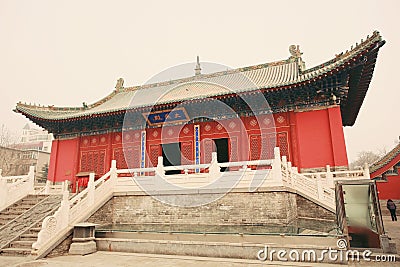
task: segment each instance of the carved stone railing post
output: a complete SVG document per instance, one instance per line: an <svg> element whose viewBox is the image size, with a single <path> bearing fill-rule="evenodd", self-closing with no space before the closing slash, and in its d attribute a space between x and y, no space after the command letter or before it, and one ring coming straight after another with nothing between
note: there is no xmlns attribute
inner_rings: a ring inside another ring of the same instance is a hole
<svg viewBox="0 0 400 267"><path fill-rule="evenodd" d="M282 156L282 160L283 172L282 174L284 174L282 178L285 178L286 183L288 179L287 180L288 174L288 165L287 158L286 156Z"/></svg>
<svg viewBox="0 0 400 267"><path fill-rule="evenodd" d="M94 204L95 200L95 188L94 183L95 175L94 173L90 173L89 175L88 190L88 202L91 207Z"/></svg>
<svg viewBox="0 0 400 267"><path fill-rule="evenodd" d="M369 179L370 179L370 175L368 163L365 163L364 166L363 172L364 178Z"/></svg>
<svg viewBox="0 0 400 267"><path fill-rule="evenodd" d="M0 177L0 211L4 208L7 202L8 196L8 190L7 181L6 179L2 179L1 175Z"/></svg>
<svg viewBox="0 0 400 267"><path fill-rule="evenodd" d="M323 198L324 191L322 182L320 174L317 174L316 177L316 183L318 195L318 199L320 200L324 199Z"/></svg>
<svg viewBox="0 0 400 267"><path fill-rule="evenodd" d="M35 172L35 168L34 166L30 166L29 168L28 179L29 189L29 193L34 193L34 188Z"/></svg>
<svg viewBox="0 0 400 267"><path fill-rule="evenodd" d="M117 173L117 167L116 160L112 160L111 162L110 175L111 185L110 185L113 189L114 191L115 186L116 186L118 174ZM137 177L137 172L136 175Z"/></svg>
<svg viewBox="0 0 400 267"><path fill-rule="evenodd" d="M160 156L158 157L158 161L156 169L156 173L161 176L163 177L165 174L165 172L163 162L163 158L164 157Z"/></svg>
<svg viewBox="0 0 400 267"><path fill-rule="evenodd" d="M282 164L279 147L275 147L274 150L274 160L272 165L273 177L273 182L277 185L282 185Z"/></svg>
<svg viewBox="0 0 400 267"><path fill-rule="evenodd" d="M64 183L64 190L62 191L65 191L69 192L70 181L69 180L65 180Z"/></svg>
<svg viewBox="0 0 400 267"><path fill-rule="evenodd" d="M212 157L209 169L209 179L212 180L220 175L220 168L218 164L217 155L217 153L216 152L212 152Z"/></svg>
<svg viewBox="0 0 400 267"><path fill-rule="evenodd" d="M292 164L291 162L287 162L287 167L286 171L287 175L287 183L290 185L292 185L292 177L293 179L292 175L293 177L292 170Z"/></svg>
<svg viewBox="0 0 400 267"><path fill-rule="evenodd" d="M49 180L46 181L45 189L44 193L47 194L49 194L50 190L50 187L52 182Z"/></svg>
<svg viewBox="0 0 400 267"><path fill-rule="evenodd" d="M326 167L327 171L326 176L326 183L327 187L332 188L334 188L334 184L333 173L331 172L330 165L327 165Z"/></svg>
<svg viewBox="0 0 400 267"><path fill-rule="evenodd" d="M62 199L60 209L60 216L61 220L60 229L62 229L68 226L69 220L70 205L69 200L69 193L68 191L64 191L62 194Z"/></svg>

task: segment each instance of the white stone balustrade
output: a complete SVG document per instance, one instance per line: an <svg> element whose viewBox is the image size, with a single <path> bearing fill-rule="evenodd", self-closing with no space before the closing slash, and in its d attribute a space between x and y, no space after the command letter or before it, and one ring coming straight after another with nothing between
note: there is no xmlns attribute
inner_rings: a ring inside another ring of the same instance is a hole
<svg viewBox="0 0 400 267"><path fill-rule="evenodd" d="M54 183L54 182L47 180L44 188L43 193L47 195L56 194L62 194L64 190L68 190L68 185L69 181L66 181Z"/></svg>
<svg viewBox="0 0 400 267"><path fill-rule="evenodd" d="M60 208L52 216L46 217L42 224L42 227L38 235L38 239L32 246L32 254L39 257L51 249L53 244L68 233L72 229L74 225L85 220L94 212L110 199L114 191L115 180L117 179L116 161L113 159L111 166L110 171L108 172L96 181L94 181L94 175L92 172L90 175L88 187L77 195L70 199L66 183L63 187L63 197Z"/></svg>
<svg viewBox="0 0 400 267"><path fill-rule="evenodd" d="M0 211L13 204L23 198L29 194L34 193L34 179L35 167L31 166L27 175L14 176L10 176L6 177L1 176L1 169L0 172Z"/></svg>
<svg viewBox="0 0 400 267"><path fill-rule="evenodd" d="M213 152L211 163L207 164L172 166L163 166L163 158L159 156L157 166L153 167L116 170L116 160L112 161L112 165L109 171L95 182L94 174L90 174L89 182L87 188L71 199L68 199L67 185L64 186L63 200L60 208L55 214L46 218L43 223L37 241L32 246L32 253L38 255L45 253L53 243L73 228L74 224L84 221L117 192L143 192L142 183L147 183L157 190L155 177L158 176L185 189L197 189L208 185L213 181L221 177L227 181L232 178L240 177L234 188L246 188L251 192L258 188L275 187L288 188L294 190L304 197L335 212L335 193L333 189L335 179L350 179L355 178L369 179L369 173L368 169L353 171L340 171L332 172L329 165L326 172L312 173L299 173L296 167L293 167L286 157L281 158L279 148L274 148L274 159L236 162L217 163L217 154ZM166 170L181 170L183 174L165 175ZM233 184L221 182L217 186L222 189ZM221 167L229 168L224 172L219 171ZM247 166L256 166L255 171ZM203 170L199 174L194 170Z"/></svg>

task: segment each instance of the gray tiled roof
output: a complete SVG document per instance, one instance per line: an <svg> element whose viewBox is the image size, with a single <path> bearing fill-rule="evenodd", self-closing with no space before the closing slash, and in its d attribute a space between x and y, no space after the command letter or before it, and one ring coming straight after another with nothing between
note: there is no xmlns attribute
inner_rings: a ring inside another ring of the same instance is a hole
<svg viewBox="0 0 400 267"><path fill-rule="evenodd" d="M192 77L147 85L124 88L114 90L110 95L95 103L86 107L77 107L67 108L48 106L47 107L18 103L15 111L31 116L48 120L59 120L87 116L124 110L128 108L138 108L148 106L152 106L156 99L158 104L184 101L188 99L196 99L225 94L251 91L257 89L272 89L283 86L293 85L310 80L328 73L357 55L373 44L381 41L381 37L378 32L374 32L372 36L363 41L350 50L335 56L335 58L325 63L310 69L302 70L303 66L302 58L296 58L292 57L286 60L271 63L267 63L248 67L202 75L197 75Z"/></svg>
<svg viewBox="0 0 400 267"><path fill-rule="evenodd" d="M370 166L370 172L373 173L378 171L381 169L386 167L386 169L387 169L395 165L399 162L398 161L392 163L392 166L388 166L388 164L400 154L400 143L394 147L391 151L386 154L381 158L372 164Z"/></svg>

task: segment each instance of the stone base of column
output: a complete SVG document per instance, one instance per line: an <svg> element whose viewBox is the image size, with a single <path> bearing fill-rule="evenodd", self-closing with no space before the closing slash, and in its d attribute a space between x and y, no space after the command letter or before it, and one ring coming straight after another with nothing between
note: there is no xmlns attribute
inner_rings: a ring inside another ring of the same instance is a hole
<svg viewBox="0 0 400 267"><path fill-rule="evenodd" d="M69 254L74 255L85 255L93 253L97 251L96 241L89 241L87 242L76 242L72 243L69 250Z"/></svg>

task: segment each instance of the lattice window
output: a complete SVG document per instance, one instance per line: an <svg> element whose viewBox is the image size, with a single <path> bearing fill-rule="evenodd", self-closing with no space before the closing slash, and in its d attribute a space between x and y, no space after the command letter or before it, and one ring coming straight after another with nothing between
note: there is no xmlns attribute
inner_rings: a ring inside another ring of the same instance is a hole
<svg viewBox="0 0 400 267"><path fill-rule="evenodd" d="M260 148L261 136L259 135L251 135L250 138L250 160L258 160L260 157Z"/></svg>
<svg viewBox="0 0 400 267"><path fill-rule="evenodd" d="M231 147L230 152L231 156L230 154L231 161L238 161L238 154L237 139L238 138L235 137L231 138L230 143Z"/></svg>
<svg viewBox="0 0 400 267"><path fill-rule="evenodd" d="M122 148L117 148L115 149L114 150L114 158L116 161L118 170L119 169L126 169L127 167L125 160L124 154Z"/></svg>
<svg viewBox="0 0 400 267"><path fill-rule="evenodd" d="M287 133L285 132L281 132L283 133L278 133L277 139L278 145L280 149L280 152L281 156L286 156L289 161L289 151L287 139Z"/></svg>
<svg viewBox="0 0 400 267"><path fill-rule="evenodd" d="M212 157L211 153L213 152L214 142L212 140L208 139L209 140L205 140L204 149L204 154L205 152L204 159L204 163L210 163L212 158Z"/></svg>
<svg viewBox="0 0 400 267"><path fill-rule="evenodd" d="M160 149L158 145L153 145L151 146L150 147L150 161L153 167L156 167L158 163L159 151Z"/></svg>
<svg viewBox="0 0 400 267"><path fill-rule="evenodd" d="M262 150L265 150L266 156L265 154L265 159L273 159L274 157L274 149L277 145L276 139L276 135L273 133L269 134L268 133L264 139L264 142L266 142L265 149Z"/></svg>
<svg viewBox="0 0 400 267"><path fill-rule="evenodd" d="M120 150L118 149L114 149L113 158L115 160L116 160L117 169L118 167L119 169L121 164L119 159L120 158L119 153L120 155Z"/></svg>
<svg viewBox="0 0 400 267"><path fill-rule="evenodd" d="M89 152L88 154L88 158L87 171L91 171L90 172L94 171L93 166L93 152Z"/></svg>
<svg viewBox="0 0 400 267"><path fill-rule="evenodd" d="M80 170L83 171L88 171L88 157L87 152L83 152L81 156L81 166Z"/></svg>
<svg viewBox="0 0 400 267"><path fill-rule="evenodd" d="M128 168L132 168L133 162L133 149L131 148L127 149L124 149L123 151L125 155L126 163Z"/></svg>
<svg viewBox="0 0 400 267"><path fill-rule="evenodd" d="M181 145L181 164L184 165L188 165L193 164L192 155L193 155L192 146L192 142L190 141L186 142L182 142Z"/></svg>
<svg viewBox="0 0 400 267"><path fill-rule="evenodd" d="M106 152L103 150L99 151L96 151L82 152L80 162L80 171L83 172L94 172L98 175L103 175L105 172L105 156Z"/></svg>
<svg viewBox="0 0 400 267"><path fill-rule="evenodd" d="M267 138L269 137L266 135L262 135L261 141L260 154L260 159L264 160L269 158L267 157L271 154L269 150L268 143L269 140Z"/></svg>
<svg viewBox="0 0 400 267"><path fill-rule="evenodd" d="M93 163L92 167L93 171L97 174L99 174L98 172L99 156L99 155L97 151L93 153Z"/></svg>
<svg viewBox="0 0 400 267"><path fill-rule="evenodd" d="M97 167L97 171L96 171L99 175L103 175L105 172L105 151L100 151L99 154L99 159Z"/></svg>
<svg viewBox="0 0 400 267"><path fill-rule="evenodd" d="M134 148L132 151L132 167L135 168L139 168L140 166L140 149Z"/></svg>

